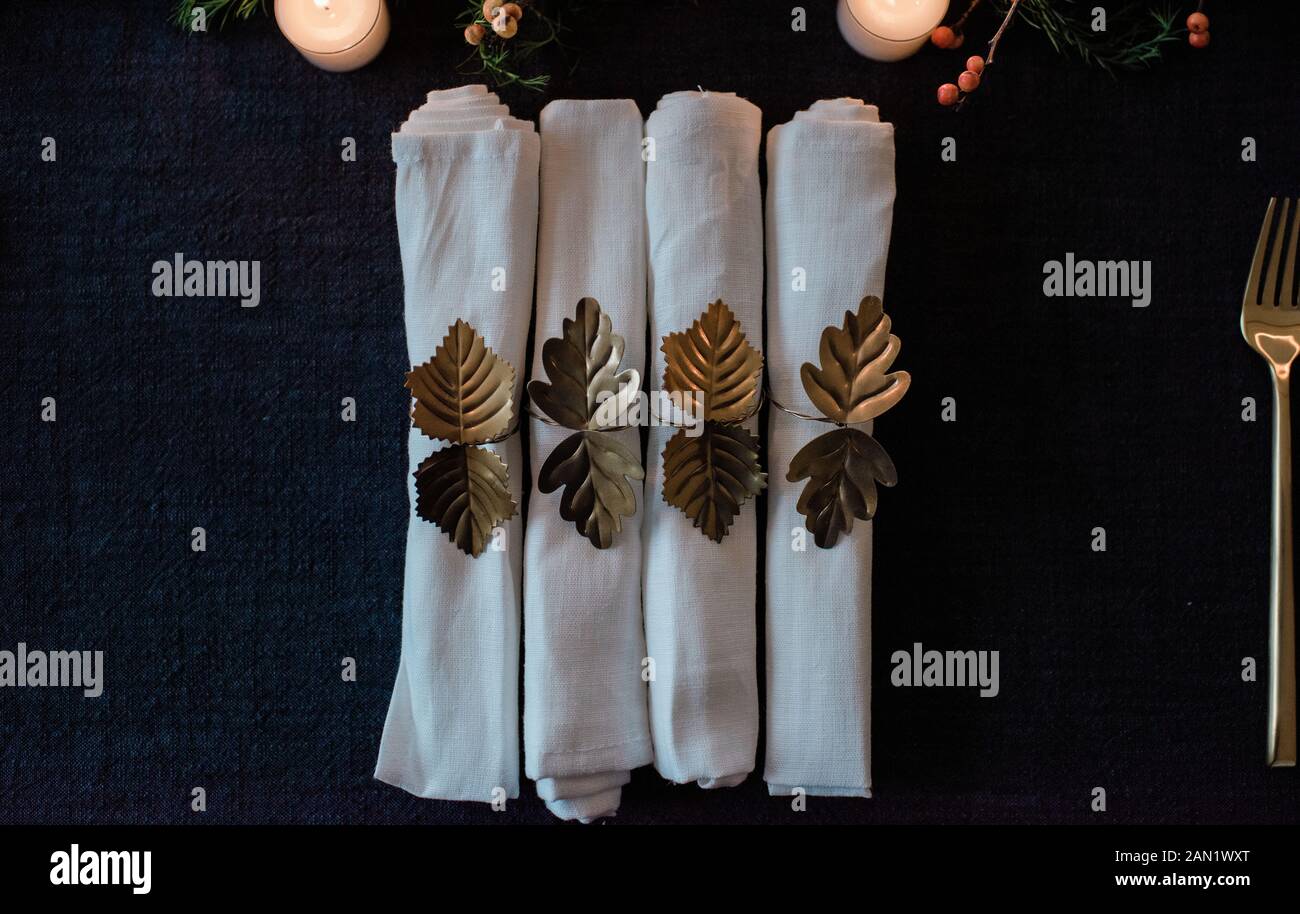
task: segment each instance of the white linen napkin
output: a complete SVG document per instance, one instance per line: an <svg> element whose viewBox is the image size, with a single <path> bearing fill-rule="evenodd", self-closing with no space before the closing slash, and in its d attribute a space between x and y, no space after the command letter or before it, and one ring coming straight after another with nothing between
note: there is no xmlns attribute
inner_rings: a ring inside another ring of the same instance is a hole
<svg viewBox="0 0 1300 914"><path fill-rule="evenodd" d="M846 97L835 99L817 101L807 110L796 112L793 119L797 121L810 119L838 121L842 120L879 122L878 108L873 105L867 105L860 99Z"/></svg>
<svg viewBox="0 0 1300 914"><path fill-rule="evenodd" d="M446 98L430 98L425 104L411 112L399 127L398 133L417 133L421 134L470 132L489 129L513 129L534 130L532 122L519 120L510 116L508 106L501 104L495 94L484 92L466 95L457 95Z"/></svg>
<svg viewBox="0 0 1300 914"><path fill-rule="evenodd" d="M468 106L442 107L430 110L415 110L408 115L407 123L430 123L453 118L509 117L509 108L504 105L472 105Z"/></svg>
<svg viewBox="0 0 1300 914"><path fill-rule="evenodd" d="M803 484L785 481L791 457L810 439L830 429L827 425L797 418L772 406L768 426L768 507L766 547L767 667L767 744L764 776L772 795L788 795L800 787L809 795L870 797L870 620L872 523L859 523L831 549L819 549L807 533L805 552L794 550L795 534L805 522L795 507ZM855 312L864 295L882 296L895 193L893 127L857 99L821 101L792 122L772 128L767 139L768 378L774 399L793 410L817 415L800 382L800 365L817 361L822 328L841 325L846 311ZM793 291L796 270L806 277L806 291Z"/></svg>
<svg viewBox="0 0 1300 914"><path fill-rule="evenodd" d="M533 479L525 539L525 654L524 729L526 774L538 782L538 794L558 817L588 821L615 813L631 769L652 761L642 666L645 650L641 611L641 541L638 515L625 519L610 548L598 549L559 514L561 492L541 493L536 477L550 452L574 432L529 418L528 429ZM644 165L641 158L642 121L635 103L629 100L559 101L549 103L539 116L542 151L533 378L547 380L541 352L547 339L561 335L563 318L573 319L580 298L595 297L625 344L622 367L644 372L645 298ZM641 453L639 429L610 432L634 452ZM630 481L639 504L642 482Z"/></svg>
<svg viewBox="0 0 1300 914"><path fill-rule="evenodd" d="M412 134L427 135L443 133L469 133L497 129L534 131L532 122L519 120L511 117L504 118L492 116L477 118L455 119L443 119L419 122L409 120L401 123L398 134Z"/></svg>
<svg viewBox="0 0 1300 914"><path fill-rule="evenodd" d="M479 84L468 84L447 89L431 90L427 93L426 100L431 103L440 102L448 102L460 99L468 99L492 94L495 98L495 93L489 93L486 84Z"/></svg>
<svg viewBox="0 0 1300 914"><path fill-rule="evenodd" d="M430 111L444 109L459 108L466 109L477 106L496 106L502 104L496 93L485 92L477 95L454 97L431 97L414 111Z"/></svg>
<svg viewBox="0 0 1300 914"><path fill-rule="evenodd" d="M758 546L754 501L746 502L721 544L708 540L686 515L663 500L663 449L676 429L651 427L646 458L644 605L647 651L656 666L648 691L656 768L667 780L709 788L736 785L754 769L759 724L756 670L756 559ZM654 157L647 165L645 206L649 248L651 370L648 387L660 389L664 372L663 335L686 330L714 300L722 298L736 315L750 344L762 347L763 229L758 167L761 115L759 108L731 93L688 91L667 94L647 121L646 134L653 142Z"/></svg>
<svg viewBox="0 0 1300 914"><path fill-rule="evenodd" d="M439 446L411 427L407 481L410 504L403 606L401 657L374 776L419 796L443 799L491 801L519 795L518 677L523 524L518 514L505 524L504 552L490 547L476 559L462 553L438 527L417 517L413 471ZM539 143L536 133L518 128L393 134L393 157L397 166L395 204L403 275L408 355L412 366L428 360L458 317L470 322L493 350L516 368L515 410L519 416L534 267ZM507 462L511 497L522 504L522 448L518 434L488 446ZM430 100L480 95L481 86L430 93Z"/></svg>

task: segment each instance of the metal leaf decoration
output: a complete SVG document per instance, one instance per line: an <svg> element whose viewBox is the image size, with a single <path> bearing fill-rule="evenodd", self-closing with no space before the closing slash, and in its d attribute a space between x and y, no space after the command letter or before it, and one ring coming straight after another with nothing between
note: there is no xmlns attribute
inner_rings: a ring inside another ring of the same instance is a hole
<svg viewBox="0 0 1300 914"><path fill-rule="evenodd" d="M490 540L493 528L505 522L517 512L517 505L509 493L507 467L497 454L480 447L451 446L436 452L422 462L414 474L417 493L417 514L427 521L434 523L464 552L477 558Z"/></svg>
<svg viewBox="0 0 1300 914"><path fill-rule="evenodd" d="M511 422L515 372L513 367L494 353L470 324L458 319L448 332L432 359L414 368L407 374L405 386L410 389L415 399L412 416L415 425L429 438L446 440L455 444L480 444L491 440L506 430Z"/></svg>
<svg viewBox="0 0 1300 914"><path fill-rule="evenodd" d="M609 548L621 526L623 517L631 517L636 511L636 496L627 479L643 480L644 473L637 454L627 448L610 432L578 431L556 446L539 471L539 489L546 494L564 486L560 510L561 517L570 522L599 549Z"/></svg>
<svg viewBox="0 0 1300 914"><path fill-rule="evenodd" d="M640 388L640 374L632 368L619 373L618 367L624 351L624 338L613 332L609 317L603 313L595 298L585 297L578 302L575 319L563 319L561 337L547 339L542 350L543 369L550 381L532 380L528 386L529 397L549 416L561 425L574 430L586 430L600 428L596 414L601 402L610 396L634 397Z"/></svg>
<svg viewBox="0 0 1300 914"><path fill-rule="evenodd" d="M846 427L833 430L817 437L800 449L792 460L786 480L793 482L809 479L800 496L796 509L804 516L807 529L814 533L815 542L821 549L835 545L840 532L851 533L854 518L870 520L875 513L877 502L876 482L892 487L898 481L895 466L881 445L861 430Z"/></svg>
<svg viewBox="0 0 1300 914"><path fill-rule="evenodd" d="M669 441L663 453L665 477L663 495L666 502L683 511L705 535L716 542L722 541L744 502L766 487L766 475L759 464L759 440L742 426L706 422L699 436L689 437L686 429L679 430Z"/></svg>
<svg viewBox="0 0 1300 914"><path fill-rule="evenodd" d="M821 368L805 362L801 370L803 385L810 399L826 417L837 423L848 424L864 422L883 414L900 400L910 385L910 376L906 371L887 372L899 352L899 339L890 333L890 318L884 314L880 298L869 296L861 300L857 315L846 311L843 328L827 327L822 334L820 344Z"/></svg>
<svg viewBox="0 0 1300 914"><path fill-rule="evenodd" d="M759 406L759 384L763 366L763 356L749 344L732 310L720 299L711 304L687 331L666 335L661 348L667 359L663 385L666 391L703 392L705 419L723 422L738 422L753 414Z"/></svg>

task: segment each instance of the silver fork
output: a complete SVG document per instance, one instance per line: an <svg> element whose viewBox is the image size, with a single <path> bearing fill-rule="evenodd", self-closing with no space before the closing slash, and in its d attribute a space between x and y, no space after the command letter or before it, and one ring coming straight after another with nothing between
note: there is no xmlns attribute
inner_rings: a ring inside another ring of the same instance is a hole
<svg viewBox="0 0 1300 914"><path fill-rule="evenodd" d="M1291 366L1300 350L1300 301L1294 287L1297 241L1300 236L1300 201L1282 200L1280 216L1275 220L1278 198L1271 198L1269 203L1255 251L1242 306L1242 332L1248 344L1268 361L1273 379L1274 395L1271 574L1269 628L1269 691L1267 763L1271 768L1296 765L1296 694L1290 395ZM1287 239L1288 212L1294 208L1294 216ZM1279 287L1279 265L1283 271ZM1266 257L1272 237L1272 251Z"/></svg>

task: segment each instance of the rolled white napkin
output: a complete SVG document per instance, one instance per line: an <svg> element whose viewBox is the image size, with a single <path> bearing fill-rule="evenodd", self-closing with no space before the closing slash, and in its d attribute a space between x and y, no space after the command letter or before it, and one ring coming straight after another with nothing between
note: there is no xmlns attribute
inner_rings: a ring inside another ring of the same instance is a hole
<svg viewBox="0 0 1300 914"><path fill-rule="evenodd" d="M481 92L444 95L435 92L430 93L427 101L409 113L403 124L425 123L451 123L473 118L509 118L509 108L493 93L489 93L480 85Z"/></svg>
<svg viewBox="0 0 1300 914"><path fill-rule="evenodd" d="M756 575L757 535L754 501L747 501L721 544L708 540L686 515L663 500L663 451L675 428L649 429L645 517L644 605L647 651L656 672L648 690L656 769L666 778L677 783L696 781L703 787L731 786L743 780L754 767L759 724L756 670ZM688 91L666 95L647 121L646 134L653 142L654 157L647 166L645 206L649 242L651 389L661 388L664 372L663 335L686 330L714 300L723 299L735 314L752 346L762 348L763 229L758 167L761 111L733 93Z"/></svg>
<svg viewBox="0 0 1300 914"><path fill-rule="evenodd" d="M525 659L524 726L526 774L538 781L538 794L559 817L588 821L615 813L631 769L652 761L642 666L645 650L641 611L641 541L638 516L626 520L608 549L596 549L559 511L561 493L541 493L536 481L540 468L552 450L574 432L530 419L528 425L533 482L525 539ZM621 367L644 371L645 298L644 166L641 157L642 121L635 103L627 100L574 101L552 101L539 116L542 154L533 378L547 380L541 352L547 339L561 335L563 319L573 319L580 298L594 297L626 343ZM612 432L634 453L641 453L639 429ZM642 496L640 481L630 481L639 504Z"/></svg>
<svg viewBox="0 0 1300 914"><path fill-rule="evenodd" d="M442 112L470 112L478 110L498 108L507 108L494 93L468 98L428 101L412 112L412 114L424 114Z"/></svg>
<svg viewBox="0 0 1300 914"><path fill-rule="evenodd" d="M476 107L485 107L498 106L502 104L494 92L479 95L445 99L440 98L430 99L416 109L415 112L425 112L443 110L470 110Z"/></svg>
<svg viewBox="0 0 1300 914"><path fill-rule="evenodd" d="M793 119L797 121L809 119L835 121L858 121L879 122L878 107L865 105L862 100L851 98L834 99L818 101L805 111L796 112Z"/></svg>
<svg viewBox="0 0 1300 914"><path fill-rule="evenodd" d="M406 123L443 119L468 118L484 116L509 117L509 109L495 94L484 91L478 93L447 96L442 96L431 93L428 100L409 114Z"/></svg>
<svg viewBox="0 0 1300 914"><path fill-rule="evenodd" d="M443 102L461 99L467 99L489 95L495 96L494 92L490 94L485 84L466 84L461 86L438 90L430 90L426 95L427 102Z"/></svg>
<svg viewBox="0 0 1300 914"><path fill-rule="evenodd" d="M413 471L440 446L412 427L408 440L408 490L410 504L403 606L401 658L380 748L375 777L423 797L487 801L519 795L518 677L523 523L518 515L505 523L504 552L490 547L476 559L462 553L437 526L417 517ZM534 268L539 140L531 130L492 130L392 135L393 156L397 166L395 203L403 275L408 354L412 366L428 360L458 317L471 323L492 349L516 368L515 410L519 415ZM508 464L511 496L521 503L523 455L518 434L487 446ZM483 94L463 86L450 96ZM493 287L504 276L504 291Z"/></svg>
<svg viewBox="0 0 1300 914"><path fill-rule="evenodd" d="M532 121L519 120L510 116L508 106L500 103L496 95L492 93L477 93L472 95L456 96L445 99L431 99L419 108L411 112L399 127L399 133L415 133L422 134L471 132L490 129L511 129L534 130Z"/></svg>
<svg viewBox="0 0 1300 914"><path fill-rule="evenodd" d="M828 426L797 418L772 406L768 426L768 506L766 549L767 733L765 776L771 794L787 795L800 787L809 795L870 797L870 620L872 523L859 523L831 549L818 548L808 533L805 552L794 550L795 534L805 524L796 507L803 484L785 479L792 456ZM841 326L846 311L856 312L864 295L882 296L895 193L893 128L858 100L828 100L769 132L767 140L768 378L773 397L784 406L804 413L819 413L803 390L799 369L804 362L817 363L821 331L828 325ZM797 269L806 277L806 291L794 291L792 280Z"/></svg>
<svg viewBox="0 0 1300 914"><path fill-rule="evenodd" d="M414 123L437 121L452 118L509 117L509 106L499 105L480 105L445 107L441 106L430 110L416 110L411 112L407 120Z"/></svg>
<svg viewBox="0 0 1300 914"><path fill-rule="evenodd" d="M474 118L442 118L420 121L406 120L400 126L397 133L427 135L442 133L467 133L498 129L534 131L532 122L506 117L486 116Z"/></svg>

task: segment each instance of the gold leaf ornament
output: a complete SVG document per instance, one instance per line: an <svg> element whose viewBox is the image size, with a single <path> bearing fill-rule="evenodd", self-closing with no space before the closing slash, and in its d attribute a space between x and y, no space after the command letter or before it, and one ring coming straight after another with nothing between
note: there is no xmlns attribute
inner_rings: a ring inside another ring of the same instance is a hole
<svg viewBox="0 0 1300 914"><path fill-rule="evenodd" d="M817 437L800 449L792 459L787 478L791 483L809 479L800 496L796 509L805 516L807 529L813 533L816 546L828 548L836 544L840 531L851 533L854 518L869 520L874 516L877 504L876 482L891 487L897 483L897 472L891 458L874 438L859 429L846 427L833 430Z"/></svg>
<svg viewBox="0 0 1300 914"><path fill-rule="evenodd" d="M804 388L814 405L829 419L840 424L863 423L882 414L899 402L910 385L910 376L906 371L888 372L899 351L901 341L891 333L891 323L878 297L869 296L862 299L857 314L846 312L843 327L828 326L822 333L820 344L820 367L805 362L800 372Z"/></svg>
<svg viewBox="0 0 1300 914"><path fill-rule="evenodd" d="M553 449L539 472L539 490L548 494L562 487L560 514L563 519L574 523L578 530L598 549L608 548L613 542L614 534L621 530L622 518L634 516L636 508L636 496L627 479L641 480L645 477L638 455L627 448L611 432L581 431L568 437Z"/></svg>
<svg viewBox="0 0 1300 914"><path fill-rule="evenodd" d="M412 416L414 423L427 437L464 445L485 443L504 433L510 427L515 379L515 368L494 353L470 324L458 319L448 332L432 359L412 369L407 375L405 384L414 397Z"/></svg>
<svg viewBox="0 0 1300 914"><path fill-rule="evenodd" d="M710 422L705 423L700 435L691 438L683 428L671 438L663 453L665 477L663 495L667 502L683 511L706 536L716 542L722 541L744 502L759 493L766 486L766 474L760 466L758 439L742 426Z"/></svg>
<svg viewBox="0 0 1300 914"><path fill-rule="evenodd" d="M898 403L911 385L909 373L888 371L901 348L879 298L872 296L863 298L856 313L846 312L842 327L829 326L823 331L820 343L820 367L805 362L800 373L806 394L826 418L840 427L814 438L793 456L786 478L790 483L808 479L796 506L818 547L831 548L841 533L850 534L854 519L871 520L877 508L877 483L891 487L897 483L897 470L884 448L868 433L849 426L876 418Z"/></svg>
<svg viewBox="0 0 1300 914"><path fill-rule="evenodd" d="M517 505L509 493L507 467L498 455L482 447L453 445L438 451L423 461L415 472L417 496L417 513L423 518L436 524L458 548L474 557L481 555L490 541L493 529L517 513Z"/></svg>
<svg viewBox="0 0 1300 914"><path fill-rule="evenodd" d="M625 347L624 338L613 332L610 319L601 309L596 299L585 297L578 302L575 318L562 320L562 336L545 340L542 352L543 368L549 381L533 380L528 385L529 396L549 417L562 426L575 430L593 430L603 427L597 414L603 402L610 398L620 398L625 402L640 391L640 374L634 369L618 371Z"/></svg>
<svg viewBox="0 0 1300 914"><path fill-rule="evenodd" d="M528 384L529 399L557 424L575 432L555 447L538 471L539 490L548 494L562 488L560 516L571 523L597 548L609 548L622 525L622 519L636 514L636 494L629 480L644 480L639 454L626 447L608 430L640 391L640 375L635 369L619 370L625 344L595 298L585 297L578 302L574 319L563 319L561 336L544 341L541 360L547 380L535 379Z"/></svg>
<svg viewBox="0 0 1300 914"><path fill-rule="evenodd" d="M426 437L449 444L424 460L414 473L419 517L438 526L458 548L475 558L482 554L491 539L492 529L517 514L517 504L509 493L508 468L497 454L476 445L497 441L511 433L515 371L509 363L497 356L472 326L459 318L449 329L433 358L407 372L405 386L413 393L412 422Z"/></svg>
<svg viewBox="0 0 1300 914"><path fill-rule="evenodd" d="M664 337L662 348L666 358L663 386L666 391L702 392L704 401L704 419L722 422L740 422L758 409L763 356L749 344L738 321L729 307L720 299L710 304L705 312L685 332L671 333Z"/></svg>
<svg viewBox="0 0 1300 914"><path fill-rule="evenodd" d="M759 409L763 356L748 343L740 323L724 300L715 300L687 330L666 335L661 348L666 357L663 387L668 392L699 393L703 400L703 428L693 437L683 428L670 439L662 454L664 469L663 500L682 511L706 537L721 543L744 502L766 487L766 474L761 468L758 440L739 424Z"/></svg>

